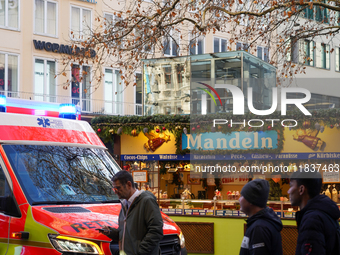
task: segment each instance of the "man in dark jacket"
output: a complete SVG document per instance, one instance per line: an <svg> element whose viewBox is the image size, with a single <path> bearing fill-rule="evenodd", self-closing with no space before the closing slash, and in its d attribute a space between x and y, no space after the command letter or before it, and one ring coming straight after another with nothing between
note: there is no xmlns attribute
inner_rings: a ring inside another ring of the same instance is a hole
<svg viewBox="0 0 340 255"><path fill-rule="evenodd" d="M290 188L288 192L292 206L300 206L300 211L296 213L296 218L298 230L298 237L296 251L296 255L314 255L324 255L339 254L336 248L336 226L334 222L338 224L338 220L340 216L340 212L338 206L328 197L324 195L320 195L322 184L321 174L317 172L298 171L298 172L293 173L290 179Z"/></svg>
<svg viewBox="0 0 340 255"><path fill-rule="evenodd" d="M135 255L159 255L160 253L159 243L163 236L163 221L158 204L154 195L147 191L143 192L135 189L132 175L126 171L120 171L112 178L114 189L122 203L122 207L119 216L119 228L117 229L105 227L106 231L103 233L115 241L119 241L120 254Z"/></svg>
<svg viewBox="0 0 340 255"><path fill-rule="evenodd" d="M280 232L282 229L282 224L280 219L271 208L266 207L269 193L269 184L267 180L257 179L246 184L241 191L241 196L239 200L240 204L240 210L248 215L249 217L247 221L247 229L241 245L240 255L282 255L282 245Z"/></svg>

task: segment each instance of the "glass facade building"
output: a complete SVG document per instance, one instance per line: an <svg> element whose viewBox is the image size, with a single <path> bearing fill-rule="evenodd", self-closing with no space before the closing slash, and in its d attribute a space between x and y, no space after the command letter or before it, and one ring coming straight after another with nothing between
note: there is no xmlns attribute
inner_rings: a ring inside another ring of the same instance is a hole
<svg viewBox="0 0 340 255"><path fill-rule="evenodd" d="M236 51L197 55L193 55L182 57L163 58L148 60L144 60L143 70L144 86L143 96L144 100L144 115L165 114L173 114L208 113L227 112L232 111L233 99L232 95L229 90L220 88L215 88L216 84L226 84L236 86L242 90L245 97L245 102L247 102L247 91L251 86L253 93L253 105L257 110L269 109L272 104L272 87L276 87L276 68L262 60L244 51Z"/></svg>

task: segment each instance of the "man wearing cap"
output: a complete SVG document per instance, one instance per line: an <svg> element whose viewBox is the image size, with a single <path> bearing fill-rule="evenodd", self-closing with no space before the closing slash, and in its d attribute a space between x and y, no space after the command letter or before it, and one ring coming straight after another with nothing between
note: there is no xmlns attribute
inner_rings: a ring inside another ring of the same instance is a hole
<svg viewBox="0 0 340 255"><path fill-rule="evenodd" d="M240 206L240 210L249 216L247 220L247 229L241 244L240 255L282 255L282 245L280 232L282 229L282 222L272 209L266 206L269 194L269 182L261 179L257 179L247 183L243 188L241 192L241 196L239 200Z"/></svg>

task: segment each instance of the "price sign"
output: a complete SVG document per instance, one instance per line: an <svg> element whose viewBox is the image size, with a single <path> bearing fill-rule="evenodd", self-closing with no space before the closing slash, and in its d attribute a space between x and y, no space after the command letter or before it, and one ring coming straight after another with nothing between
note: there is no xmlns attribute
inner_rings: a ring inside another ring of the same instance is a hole
<svg viewBox="0 0 340 255"><path fill-rule="evenodd" d="M139 182L144 183L142 182L147 182L147 171L133 171L132 174L134 182Z"/></svg>

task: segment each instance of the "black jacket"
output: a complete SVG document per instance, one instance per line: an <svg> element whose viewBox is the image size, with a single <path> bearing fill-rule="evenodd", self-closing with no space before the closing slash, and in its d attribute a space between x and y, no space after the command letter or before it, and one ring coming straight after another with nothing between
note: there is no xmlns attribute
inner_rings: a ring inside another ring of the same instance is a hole
<svg viewBox="0 0 340 255"><path fill-rule="evenodd" d="M296 219L299 233L297 242L296 253L298 255L327 255L334 254L333 251L336 240L336 230L333 222L324 214L328 214L335 222L340 216L340 212L338 206L328 197L324 195L319 195L308 201L307 205L299 212L296 213Z"/></svg>
<svg viewBox="0 0 340 255"><path fill-rule="evenodd" d="M241 245L240 255L282 255L282 244L280 231L282 230L282 224L281 220L271 208L266 207L266 208L252 216L247 220L247 229Z"/></svg>
<svg viewBox="0 0 340 255"><path fill-rule="evenodd" d="M136 197L127 212L127 217L125 207L123 204L119 216L119 229L112 229L109 237L115 241L119 241L120 246L120 250L124 250L127 255L159 255L159 243L163 236L163 221L158 204L157 203L156 198L150 191L144 191Z"/></svg>

